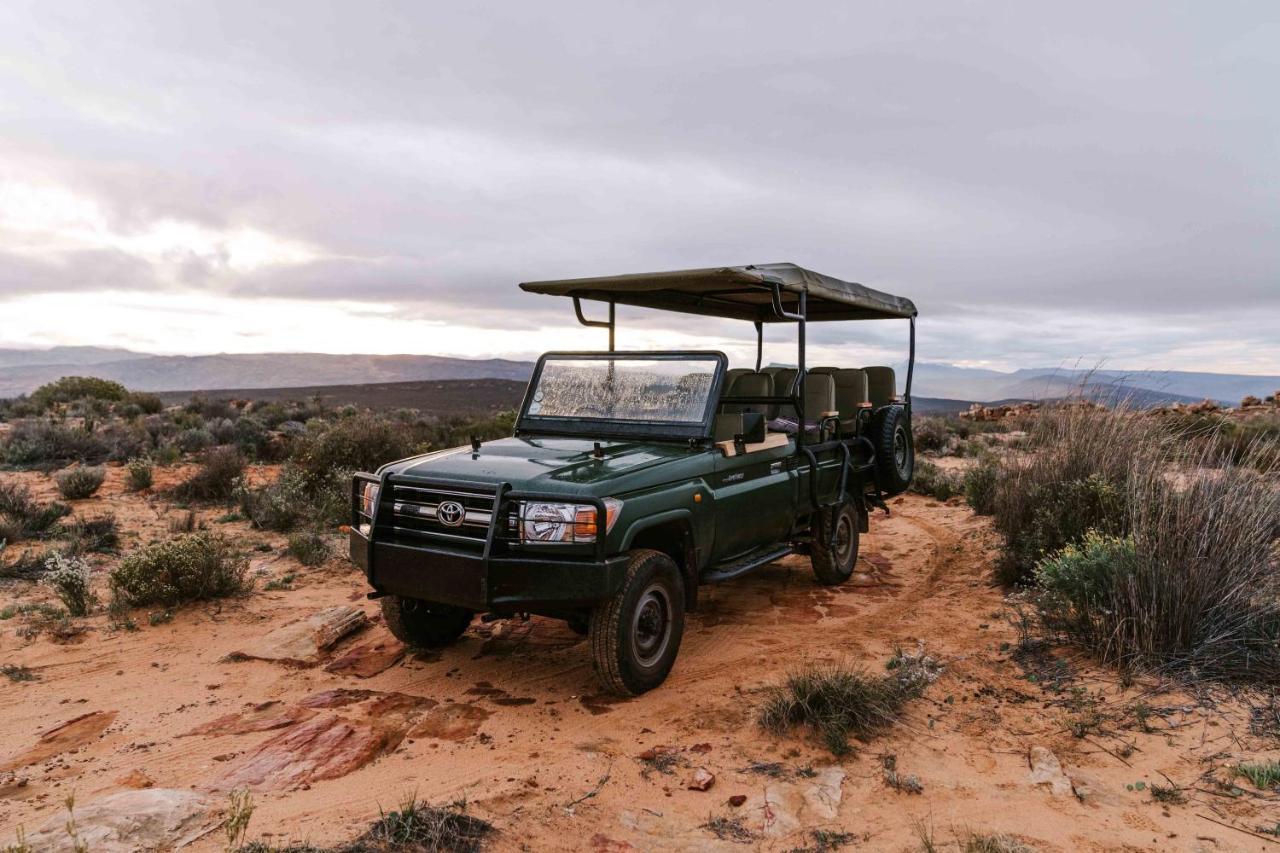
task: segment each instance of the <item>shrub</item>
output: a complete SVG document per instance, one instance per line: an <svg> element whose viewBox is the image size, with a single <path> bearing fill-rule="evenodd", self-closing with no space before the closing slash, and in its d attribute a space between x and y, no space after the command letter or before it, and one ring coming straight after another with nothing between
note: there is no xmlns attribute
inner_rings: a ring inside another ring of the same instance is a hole
<svg viewBox="0 0 1280 853"><path fill-rule="evenodd" d="M1094 532L1038 564L1036 575L1044 590L1036 598L1045 625L1108 662L1127 668L1166 671L1197 678L1242 679L1272 682L1280 677L1280 598L1277 541L1280 536L1280 489L1258 473L1226 463L1218 471L1198 467L1177 480L1168 476L1168 459L1153 458L1137 467L1126 489L1126 537Z"/></svg>
<svg viewBox="0 0 1280 853"><path fill-rule="evenodd" d="M915 449L921 451L936 451L941 450L948 444L950 437L946 422L939 418L931 417L923 417L912 421L912 438Z"/></svg>
<svg viewBox="0 0 1280 853"><path fill-rule="evenodd" d="M1147 460L1168 457L1176 441L1149 419L1135 416L1122 407L1112 410L1081 406L1066 406L1039 412L1030 426L1028 443L1035 451L1021 456L1007 456L1001 462L990 505L996 528L1005 539L1006 551L998 567L999 578L1007 584L1029 580L1038 561L1081 539L1089 529L1116 536L1128 533L1127 491L1132 471Z"/></svg>
<svg viewBox="0 0 1280 853"><path fill-rule="evenodd" d="M110 513L99 518L79 520L65 526L65 532L69 540L69 547L73 553L92 552L114 553L119 545L119 529L115 516Z"/></svg>
<svg viewBox="0 0 1280 853"><path fill-rule="evenodd" d="M59 493L65 498L72 500L86 499L96 493L105 480L105 470L100 467L85 467L81 466L58 474L55 479Z"/></svg>
<svg viewBox="0 0 1280 853"><path fill-rule="evenodd" d="M35 390L30 396L31 401L43 411L56 403L64 403L85 398L98 400L123 401L128 397L128 390L119 383L94 377L68 376L46 384Z"/></svg>
<svg viewBox="0 0 1280 853"><path fill-rule="evenodd" d="M759 716L760 726L776 734L793 727L806 727L818 734L833 754L844 755L850 753L849 738L867 739L892 725L898 719L907 701L920 695L937 674L937 663L921 654L915 657L899 655L892 660L889 675L874 675L861 668L844 665L810 665L788 675L783 685L771 689Z"/></svg>
<svg viewBox="0 0 1280 853"><path fill-rule="evenodd" d="M96 603L96 599L90 587L90 567L84 560L73 556L67 557L54 552L46 561L45 566L46 570L43 581L52 587L69 614L74 617L82 617L88 615Z"/></svg>
<svg viewBox="0 0 1280 853"><path fill-rule="evenodd" d="M299 561L304 566L316 566L321 564L331 556L332 549L329 543L318 531L311 530L293 534L288 537L287 549L289 554Z"/></svg>
<svg viewBox="0 0 1280 853"><path fill-rule="evenodd" d="M300 445L291 457L311 487L318 486L331 477L335 471L374 470L384 463L409 456L423 448L423 441L393 421L368 414L344 419L330 425L317 434L300 439Z"/></svg>
<svg viewBox="0 0 1280 853"><path fill-rule="evenodd" d="M998 461L992 454L985 454L978 457L977 461L963 474L963 489L966 500L974 511L980 515L990 515L994 512L995 492L1000 470Z"/></svg>
<svg viewBox="0 0 1280 853"><path fill-rule="evenodd" d="M103 431L102 437L109 449L107 458L111 461L125 462L143 455L152 447L152 439L143 425L115 422Z"/></svg>
<svg viewBox="0 0 1280 853"><path fill-rule="evenodd" d="M0 483L0 538L11 543L21 540L45 535L63 517L70 513L70 508L60 503L39 504L31 498L29 490L26 486L12 483Z"/></svg>
<svg viewBox="0 0 1280 853"><path fill-rule="evenodd" d="M19 421L10 432L3 447L4 462L21 467L39 466L56 467L76 462L83 464L97 464L107 460L112 450L100 435L85 429L51 421L38 419Z"/></svg>
<svg viewBox="0 0 1280 853"><path fill-rule="evenodd" d="M212 500L231 500L234 496L245 469L245 460L234 446L208 449L200 456L200 468L188 479L174 488L172 494L179 500L207 501Z"/></svg>
<svg viewBox="0 0 1280 853"><path fill-rule="evenodd" d="M248 560L235 552L231 545L221 538L208 532L195 532L156 543L126 557L111 571L110 580L113 597L127 606L159 605L171 607L191 602L243 594L253 586L248 574Z"/></svg>
<svg viewBox="0 0 1280 853"><path fill-rule="evenodd" d="M163 409L163 403L160 397L154 394L139 392L129 392L127 399L127 403L137 407L142 414L152 415L160 413Z"/></svg>
<svg viewBox="0 0 1280 853"><path fill-rule="evenodd" d="M943 501L947 500L960 492L963 487L959 476L943 469L933 463L917 458L910 490Z"/></svg>
<svg viewBox="0 0 1280 853"><path fill-rule="evenodd" d="M128 489L134 492L141 491L148 488L153 484L154 476L152 463L146 460L136 459L128 464L126 484Z"/></svg>
<svg viewBox="0 0 1280 853"><path fill-rule="evenodd" d="M216 442L211 432L203 427L185 429L176 436L174 440L175 446L184 453L195 453L213 446Z"/></svg>

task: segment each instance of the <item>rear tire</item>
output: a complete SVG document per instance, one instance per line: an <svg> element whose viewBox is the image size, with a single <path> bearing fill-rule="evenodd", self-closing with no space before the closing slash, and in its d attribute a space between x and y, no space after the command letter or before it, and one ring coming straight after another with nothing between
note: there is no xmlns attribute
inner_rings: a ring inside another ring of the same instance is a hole
<svg viewBox="0 0 1280 853"><path fill-rule="evenodd" d="M860 538L858 513L851 503L845 503L838 507L822 511L816 519L812 529L811 562L815 576L821 585L830 586L842 584L851 577L857 562ZM835 533L835 543L831 544L833 525Z"/></svg>
<svg viewBox="0 0 1280 853"><path fill-rule="evenodd" d="M914 449L909 420L905 408L899 405L891 405L880 408L873 414L867 434L875 449L875 483L886 496L894 496L906 491L911 482L914 470Z"/></svg>
<svg viewBox="0 0 1280 853"><path fill-rule="evenodd" d="M591 613L589 633L594 672L601 685L610 692L622 696L634 696L655 688L664 681L674 664L682 637L684 624L684 585L678 568L668 555L652 550L638 549L632 552L621 587L612 598L596 607Z"/></svg>
<svg viewBox="0 0 1280 853"><path fill-rule="evenodd" d="M424 647L439 647L451 643L464 633L474 615L471 611L453 606L397 596L385 596L380 601L385 623L393 636L411 646Z"/></svg>

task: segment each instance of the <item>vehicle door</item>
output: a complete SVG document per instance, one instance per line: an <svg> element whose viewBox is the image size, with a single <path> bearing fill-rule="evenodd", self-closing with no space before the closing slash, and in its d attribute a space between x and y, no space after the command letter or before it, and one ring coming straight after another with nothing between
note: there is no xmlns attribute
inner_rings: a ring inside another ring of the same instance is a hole
<svg viewBox="0 0 1280 853"><path fill-rule="evenodd" d="M794 469L794 438L784 444L743 454L728 456L718 452L710 484L714 501L715 535L712 556L713 562L744 553L757 547L782 540L790 530L796 508L796 473Z"/></svg>

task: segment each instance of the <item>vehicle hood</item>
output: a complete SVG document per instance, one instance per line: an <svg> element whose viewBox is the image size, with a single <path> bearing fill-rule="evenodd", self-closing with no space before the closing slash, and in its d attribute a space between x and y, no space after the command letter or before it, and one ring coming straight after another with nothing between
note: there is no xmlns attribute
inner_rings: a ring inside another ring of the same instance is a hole
<svg viewBox="0 0 1280 853"><path fill-rule="evenodd" d="M627 441L600 441L601 459L594 452L596 442L582 439L547 437L517 437L485 442L476 453L468 446L428 454L393 463L381 469L396 477L454 480L496 484L509 482L515 490L571 494L606 494L623 481L633 480L634 475L705 452L685 445Z"/></svg>

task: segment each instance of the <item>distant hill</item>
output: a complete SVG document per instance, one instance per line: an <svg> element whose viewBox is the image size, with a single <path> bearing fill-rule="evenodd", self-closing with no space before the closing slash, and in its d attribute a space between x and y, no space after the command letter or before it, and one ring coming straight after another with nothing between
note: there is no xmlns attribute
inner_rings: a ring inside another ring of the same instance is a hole
<svg viewBox="0 0 1280 853"><path fill-rule="evenodd" d="M85 374L115 380L134 390L186 392L203 389L287 389L487 378L525 382L532 371L531 362L496 359L472 359L427 355L395 355L288 353L229 354L201 356L157 356L117 349L90 347L58 347L46 350L0 349L0 397L17 396L64 375ZM1249 393L1261 397L1280 391L1280 376L1171 371L1135 371L1026 368L1008 372L923 362L916 364L913 390L916 397L950 401L1040 400L1079 395L1082 389L1090 396L1106 399L1126 397L1141 406L1212 399L1232 406ZM898 364L899 383L905 378L905 364Z"/></svg>
<svg viewBox="0 0 1280 853"><path fill-rule="evenodd" d="M412 408L435 414L488 415L505 409L514 410L520 406L527 382L504 379L465 379L461 380L439 380L307 387L219 389L199 391L201 395L214 399L249 399L275 402L312 400L317 397L329 408L337 408L348 404L380 410L403 408ZM166 404L187 402L196 391L168 391L158 394Z"/></svg>
<svg viewBox="0 0 1280 853"><path fill-rule="evenodd" d="M0 366L0 398L27 393L47 382L69 374L86 374L117 381L136 391L187 391L213 388L264 389L430 380L492 378L527 381L532 369L531 363L499 359L470 359L425 355L342 355L303 353L229 354L203 356L150 356L131 353L121 359L95 363L23 363L8 367Z"/></svg>

